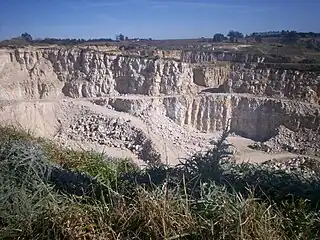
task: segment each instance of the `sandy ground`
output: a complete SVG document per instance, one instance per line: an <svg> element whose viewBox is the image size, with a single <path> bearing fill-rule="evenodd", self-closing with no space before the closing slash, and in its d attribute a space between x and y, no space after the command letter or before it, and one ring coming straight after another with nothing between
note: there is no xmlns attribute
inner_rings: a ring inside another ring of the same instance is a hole
<svg viewBox="0 0 320 240"><path fill-rule="evenodd" d="M237 162L252 162L259 163L272 159L279 159L277 160L285 159L298 156L295 154L287 152L279 153L268 153L260 151L255 150L248 147L248 145L255 143L252 139L245 138L238 136L234 136L236 137L228 137L228 141L236 147L239 152L235 154L235 158Z"/></svg>

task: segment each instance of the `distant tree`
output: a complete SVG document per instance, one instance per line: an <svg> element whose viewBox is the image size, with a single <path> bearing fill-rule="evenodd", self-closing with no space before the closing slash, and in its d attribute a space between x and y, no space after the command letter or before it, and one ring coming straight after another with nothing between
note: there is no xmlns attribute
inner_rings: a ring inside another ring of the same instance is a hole
<svg viewBox="0 0 320 240"><path fill-rule="evenodd" d="M308 32L307 35L307 37L315 38L320 37L320 33L310 32Z"/></svg>
<svg viewBox="0 0 320 240"><path fill-rule="evenodd" d="M129 40L128 35L127 37L126 35L125 40Z"/></svg>
<svg viewBox="0 0 320 240"><path fill-rule="evenodd" d="M254 39L257 43L261 43L263 39L263 37L259 35L255 35L254 38Z"/></svg>
<svg viewBox="0 0 320 240"><path fill-rule="evenodd" d="M280 34L281 37L283 37L290 31L282 30Z"/></svg>
<svg viewBox="0 0 320 240"><path fill-rule="evenodd" d="M283 43L288 44L293 44L297 43L297 42L299 38L299 36L297 32L295 31L282 31L281 33L282 41Z"/></svg>
<svg viewBox="0 0 320 240"><path fill-rule="evenodd" d="M22 38L27 41L30 42L32 42L33 38L32 37L29 33L25 32L26 33L21 34L21 38Z"/></svg>
<svg viewBox="0 0 320 240"><path fill-rule="evenodd" d="M116 35L116 40L119 41L124 41L125 40L125 36L124 35L120 33L119 35Z"/></svg>
<svg viewBox="0 0 320 240"><path fill-rule="evenodd" d="M230 41L230 42L235 43L233 42L238 42L238 39L240 39L244 37L244 36L241 32L230 30L227 36L229 37Z"/></svg>
<svg viewBox="0 0 320 240"><path fill-rule="evenodd" d="M225 36L224 35L220 33L215 33L217 34L214 34L213 38L213 42L222 42L225 38Z"/></svg>

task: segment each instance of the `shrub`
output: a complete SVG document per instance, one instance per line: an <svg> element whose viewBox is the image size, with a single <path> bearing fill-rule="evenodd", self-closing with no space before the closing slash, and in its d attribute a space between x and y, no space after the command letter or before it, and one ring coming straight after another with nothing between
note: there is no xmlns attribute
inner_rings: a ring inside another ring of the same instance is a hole
<svg viewBox="0 0 320 240"><path fill-rule="evenodd" d="M175 168L163 165L150 167L143 170L138 168L126 160L107 160L104 155L91 152L64 150L51 143L12 129L0 129L0 132L8 134L0 142L0 239L319 239L320 222L318 205L319 197L319 164L312 161L306 165L307 171L290 170L290 172L276 169L270 164L236 164L230 160L229 146L225 140L228 132L224 133L213 149L204 154L197 154Z"/></svg>

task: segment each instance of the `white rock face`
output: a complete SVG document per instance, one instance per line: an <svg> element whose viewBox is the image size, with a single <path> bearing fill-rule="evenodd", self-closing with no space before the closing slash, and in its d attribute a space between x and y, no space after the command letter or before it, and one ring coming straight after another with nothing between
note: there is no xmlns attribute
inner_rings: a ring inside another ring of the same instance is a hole
<svg viewBox="0 0 320 240"><path fill-rule="evenodd" d="M299 71L271 68L264 65L259 57L230 53L195 53L189 52L181 53L182 62L177 59L173 60L168 58L112 55L108 52L98 51L92 49L68 48L33 48L35 49L0 50L0 84L1 88L0 99L7 99L50 98L64 96L76 98L81 97L95 97L124 94L140 94L152 96L194 94L205 88L212 88L212 92L231 92L256 95L260 96L283 97L290 99L296 99L315 104L320 104L320 80L318 72ZM207 60L222 60L222 62L196 64L203 58ZM224 84L228 80L229 85Z"/></svg>
<svg viewBox="0 0 320 240"><path fill-rule="evenodd" d="M243 53L221 52L199 51L183 51L181 54L181 58L184 62L197 63L206 63L216 61L223 61L242 62L242 63L249 62L262 63L266 59L263 57L257 56L253 54L249 54L244 52Z"/></svg>
<svg viewBox="0 0 320 240"><path fill-rule="evenodd" d="M1 83L4 87L1 96L2 99L19 98L42 98L56 96L60 94L71 97L93 97L109 95L130 94L158 95L161 94L180 94L193 93L197 92L198 86L193 83L193 71L189 64L171 60L126 56L115 56L104 53L91 50L75 49L62 49L20 50L1 52L0 56L3 60L0 65ZM11 90L17 95L12 95Z"/></svg>
<svg viewBox="0 0 320 240"><path fill-rule="evenodd" d="M281 125L293 130L300 128L306 128L311 129L316 132L320 132L320 107L316 107L312 105L303 103L293 103L289 101L261 98L247 97L235 94L210 94L206 95L169 97L158 99L151 99L147 100L143 99L136 100L124 99L120 99L110 100L109 103L115 110L127 112L134 115L150 115L154 112L168 117L180 126L189 126L205 133L213 133L222 130L227 127L230 127L232 131L239 135L260 141L264 141L274 135L277 127Z"/></svg>
<svg viewBox="0 0 320 240"><path fill-rule="evenodd" d="M72 109L76 106L72 104L67 108L55 107L60 98L67 96L73 98L90 98L88 99L64 99L64 101L90 103L91 112L85 112L83 119L76 119L69 129L71 136L77 136L81 142L86 140L106 146L127 149L139 155L141 159L148 160L153 153L160 153L162 161L167 154L174 156L187 152L191 153L206 146L207 139L201 139L203 133L213 134L229 126L234 133L255 140L263 141L276 134L276 129L280 126L284 126L291 131L307 128L316 134L320 132L320 88L318 72L298 71L265 67L263 59L253 56L230 54L200 54L175 52L171 54L164 52L162 57L123 56L93 49L68 48L25 48L27 49L9 50L0 49L0 100L22 100L15 108L15 101L0 101L9 104L3 107L1 121L11 123L15 120L25 125L41 130L41 134L56 135L55 125L59 125L58 119L65 114L67 118L75 114ZM119 112L125 112L140 120L134 124L127 122L114 125L112 121L125 113ZM283 98L305 101L314 105L295 101L289 102ZM37 99L47 99L35 105ZM214 93L200 93L203 90ZM102 115L93 114L99 110ZM111 113L116 116L110 118ZM170 150L171 145L176 148ZM142 127L142 123L147 125Z"/></svg>

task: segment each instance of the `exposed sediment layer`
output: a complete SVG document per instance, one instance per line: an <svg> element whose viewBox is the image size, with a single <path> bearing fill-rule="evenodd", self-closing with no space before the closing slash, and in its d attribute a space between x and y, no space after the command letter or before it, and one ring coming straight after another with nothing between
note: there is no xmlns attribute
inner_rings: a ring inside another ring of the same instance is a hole
<svg viewBox="0 0 320 240"><path fill-rule="evenodd" d="M265 61L265 57L261 56L258 56L254 54L249 54L244 52L240 52L236 53L235 52L215 51L182 51L181 54L181 59L183 62L198 63L205 63L217 61L222 61L239 62L243 63L250 62L260 63Z"/></svg>
<svg viewBox="0 0 320 240"><path fill-rule="evenodd" d="M320 71L302 71L283 68L272 68L265 64L249 63L218 63L216 64L206 64L198 65L194 69L194 82L202 86L209 87L204 91L213 92L224 92L247 93L258 96L264 96L282 98L293 99L310 103L320 104Z"/></svg>
<svg viewBox="0 0 320 240"><path fill-rule="evenodd" d="M276 134L276 128L282 125L290 129L295 131L301 128L311 129L316 132L320 133L320 106L297 102L250 96L245 96L234 94L202 94L197 96L183 96L143 99L139 98L135 99L110 99L104 103L112 106L115 110L127 112L134 115L142 115L154 111L168 117L181 126L191 126L203 132L208 133L222 130L229 125L232 131L239 135L260 141L264 141ZM102 104L96 99L96 104Z"/></svg>
<svg viewBox="0 0 320 240"><path fill-rule="evenodd" d="M1 49L0 54L0 84L2 88L0 99L27 99L50 98L62 96L76 97L95 97L124 94L141 94L150 96L184 94L195 94L201 91L248 93L259 96L277 97L300 100L311 103L320 104L320 71L301 71L283 68L274 68L264 63L262 59L244 54L224 53L222 61L208 64L193 64L170 59L149 57L112 55L108 52L97 51L92 49L62 48L20 49L15 50ZM243 63L225 61L228 55L240 59ZM218 53L212 53L215 57Z"/></svg>
<svg viewBox="0 0 320 240"><path fill-rule="evenodd" d="M139 94L150 95L184 93L194 93L198 91L197 85L193 83L192 69L188 64L175 61L165 60L160 59L135 57L115 55L91 50L75 49L43 49L34 51L25 50L5 51L1 52L0 78L3 89L0 96L3 99L43 98L61 95L72 97L91 97L108 95L127 94Z"/></svg>

